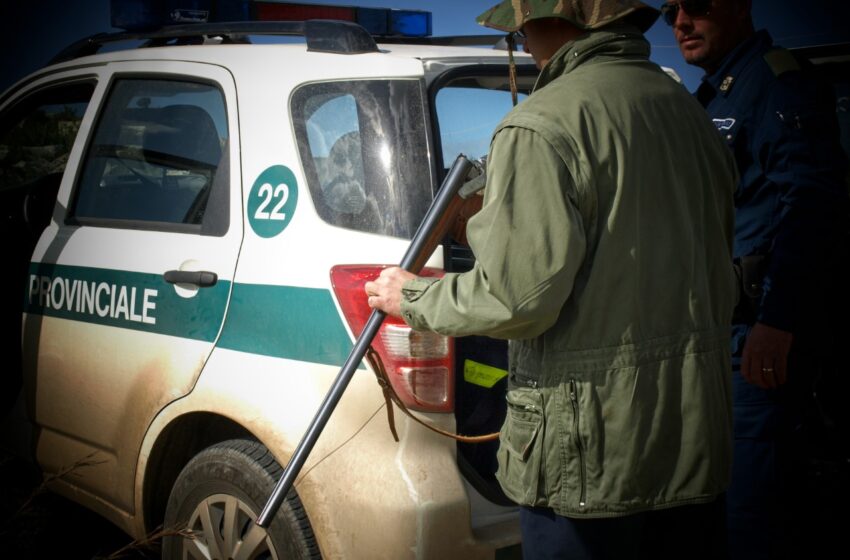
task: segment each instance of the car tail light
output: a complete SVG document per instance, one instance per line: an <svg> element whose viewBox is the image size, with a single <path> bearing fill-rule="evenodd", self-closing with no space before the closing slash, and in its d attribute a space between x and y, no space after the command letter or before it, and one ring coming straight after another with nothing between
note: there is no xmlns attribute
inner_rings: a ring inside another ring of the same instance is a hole
<svg viewBox="0 0 850 560"><path fill-rule="evenodd" d="M453 339L433 332L414 331L400 319L387 317L372 345L382 360L391 383L402 402L411 409L432 412L451 412L454 407L454 352ZM364 283L377 277L385 266L371 265L340 265L332 268L331 277L333 288L345 317L355 336L359 336L371 313L364 290ZM434 277L443 275L443 271L438 269L424 269L419 275Z"/></svg>

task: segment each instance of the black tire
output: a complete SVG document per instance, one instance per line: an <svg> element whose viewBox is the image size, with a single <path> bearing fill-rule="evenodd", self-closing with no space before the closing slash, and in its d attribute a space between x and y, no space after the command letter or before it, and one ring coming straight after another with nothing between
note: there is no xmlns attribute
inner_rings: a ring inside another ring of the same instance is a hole
<svg viewBox="0 0 850 560"><path fill-rule="evenodd" d="M304 509L294 490L290 491L289 496L282 505L263 538L249 539L254 545L242 540L248 535L249 529L262 530L253 523L271 493L275 483L282 473L282 469L263 445L250 440L230 440L209 447L194 457L183 469L176 481L167 504L164 526L167 530L190 529L196 538L166 537L163 543L163 558L173 560L195 558L229 560L236 557L234 553L238 544L251 550L241 550L237 558L286 560L293 559L320 559L321 555ZM226 529L231 521L235 529L235 537L225 538Z"/></svg>

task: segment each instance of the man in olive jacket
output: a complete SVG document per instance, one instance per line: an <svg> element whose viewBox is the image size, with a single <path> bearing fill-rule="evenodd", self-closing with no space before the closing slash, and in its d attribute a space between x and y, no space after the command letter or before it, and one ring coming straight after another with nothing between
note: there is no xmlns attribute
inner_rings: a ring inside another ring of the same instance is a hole
<svg viewBox="0 0 850 560"><path fill-rule="evenodd" d="M649 45L642 35L659 12L633 0L579 0L571 2L505 0L478 18L483 25L526 36L526 47L542 70L532 94L500 122L491 141L484 206L468 223L467 235L477 260L473 270L436 280L417 277L394 267L366 286L370 306L403 318L411 327L459 336L477 334L510 339L508 409L500 440L498 478L506 494L520 504L525 558L631 558L657 554L676 537L689 547L676 552L690 558L717 553L709 527L722 534L721 508L713 504L729 483L731 436L729 331L736 294L731 258L734 189L737 179L732 157L697 101L649 59Z"/></svg>

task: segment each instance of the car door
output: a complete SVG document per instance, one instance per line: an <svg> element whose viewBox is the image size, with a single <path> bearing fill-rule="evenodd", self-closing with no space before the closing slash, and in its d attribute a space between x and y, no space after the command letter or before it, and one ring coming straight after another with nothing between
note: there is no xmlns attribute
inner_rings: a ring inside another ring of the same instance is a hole
<svg viewBox="0 0 850 560"><path fill-rule="evenodd" d="M127 62L111 64L101 71L93 105L82 125L88 131L78 139L79 159L70 161L60 188L54 219L36 246L29 268L24 300L24 357L28 408L38 429L37 457L48 473L74 468L76 474L65 481L132 512L133 476L142 437L154 417L165 405L190 391L218 337L225 314L242 234L235 88L230 74L218 66L194 63Z"/></svg>
<svg viewBox="0 0 850 560"><path fill-rule="evenodd" d="M60 77L47 83L37 83L0 105L0 231L4 240L0 254L5 271L0 282L0 290L7 295L0 304L0 320L2 324L2 349L5 364L0 376L0 415L10 410L21 389L21 343L20 330L23 299L20 294L25 283L31 254L38 239L50 220L66 162L82 119L97 83L89 77L74 75Z"/></svg>

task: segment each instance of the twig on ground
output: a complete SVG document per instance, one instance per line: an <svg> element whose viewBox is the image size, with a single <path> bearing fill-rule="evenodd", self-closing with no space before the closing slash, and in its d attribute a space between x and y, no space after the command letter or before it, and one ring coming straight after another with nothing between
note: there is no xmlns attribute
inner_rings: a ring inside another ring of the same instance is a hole
<svg viewBox="0 0 850 560"><path fill-rule="evenodd" d="M106 460L95 460L94 458L99 452L95 451L66 467L64 467L55 473L47 475L39 485L32 492L12 517L17 517L26 511L30 506L35 498L44 492L47 488L49 484L57 480L60 480L81 469L106 463Z"/></svg>
<svg viewBox="0 0 850 560"><path fill-rule="evenodd" d="M192 539L196 538L195 534L192 530L187 528L177 529L166 529L159 527L144 537L135 540L131 542L105 557L97 557L93 560L117 560L124 557L133 552L152 548L165 537L176 536Z"/></svg>

